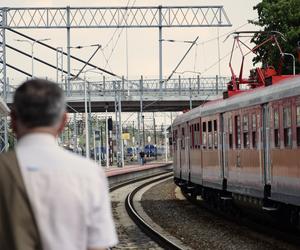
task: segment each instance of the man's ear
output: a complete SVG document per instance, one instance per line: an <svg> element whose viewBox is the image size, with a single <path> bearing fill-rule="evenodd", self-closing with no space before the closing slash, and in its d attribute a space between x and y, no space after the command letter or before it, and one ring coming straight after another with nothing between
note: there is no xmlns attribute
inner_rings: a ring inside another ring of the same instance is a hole
<svg viewBox="0 0 300 250"><path fill-rule="evenodd" d="M67 118L67 114L68 113L64 112L61 122L61 123L58 129L58 134L61 134L63 132L65 125L66 127L68 116Z"/></svg>

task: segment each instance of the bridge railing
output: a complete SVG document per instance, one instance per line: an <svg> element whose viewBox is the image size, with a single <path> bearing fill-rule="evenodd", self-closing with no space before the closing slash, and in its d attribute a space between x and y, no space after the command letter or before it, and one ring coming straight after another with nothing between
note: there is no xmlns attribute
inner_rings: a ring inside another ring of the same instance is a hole
<svg viewBox="0 0 300 250"><path fill-rule="evenodd" d="M203 78L199 77L193 78L182 78L170 79L167 83L163 82L162 85L162 94L165 95L167 94L188 96L191 95L200 95L206 93L213 93L217 94L220 93L226 89L229 78L227 77L207 77ZM159 80L155 79L138 79L140 80L121 81L121 88L117 91L121 91L124 96L139 96L142 94L145 96L149 95L158 94L160 93L160 85ZM100 96L98 95L114 96L117 90L115 86L116 81L112 80L107 81L87 82L87 90L91 96ZM69 96L84 95L84 81L77 81L71 83L69 91ZM67 93L68 86L65 84L61 84L61 86Z"/></svg>
<svg viewBox="0 0 300 250"><path fill-rule="evenodd" d="M91 97L98 96L114 97L118 90L124 98L131 97L138 97L142 95L146 97L153 97L160 95L160 83L158 79L142 79L126 81L116 80L107 80L104 79L100 81L89 81L85 82L81 80L75 81L71 81L70 86L65 82L59 84L61 88L65 91L67 97L75 97L84 95L85 83L88 93ZM229 77L202 77L198 76L193 78L182 78L180 77L171 79L167 82L162 82L162 96L185 96L210 95L219 94L227 89L227 82L230 80ZM11 97L17 86L13 85L8 85L7 94ZM120 89L116 90L116 81L120 81Z"/></svg>

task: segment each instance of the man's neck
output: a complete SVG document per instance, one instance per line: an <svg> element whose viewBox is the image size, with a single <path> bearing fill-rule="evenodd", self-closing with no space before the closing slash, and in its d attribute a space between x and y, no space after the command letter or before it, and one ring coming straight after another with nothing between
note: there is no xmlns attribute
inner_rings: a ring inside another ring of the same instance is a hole
<svg viewBox="0 0 300 250"><path fill-rule="evenodd" d="M17 139L19 139L25 136L30 134L41 133L47 134L53 136L55 139L57 136L57 131L54 130L53 127L37 127L33 128L27 128L20 131L17 136Z"/></svg>

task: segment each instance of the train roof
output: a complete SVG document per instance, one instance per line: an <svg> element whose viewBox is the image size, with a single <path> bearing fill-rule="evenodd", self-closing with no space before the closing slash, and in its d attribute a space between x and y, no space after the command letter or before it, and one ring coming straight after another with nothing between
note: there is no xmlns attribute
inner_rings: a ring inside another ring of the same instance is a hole
<svg viewBox="0 0 300 250"><path fill-rule="evenodd" d="M2 98L0 96L0 116L3 115L9 115L7 114L11 111L10 110Z"/></svg>
<svg viewBox="0 0 300 250"><path fill-rule="evenodd" d="M266 87L262 87L247 91L233 96L227 99L220 99L206 103L195 108L190 111L179 116L174 120L173 125L174 126L181 124L190 120L211 115L225 112L261 104L280 99L295 96L300 95L300 76L293 76L273 85Z"/></svg>

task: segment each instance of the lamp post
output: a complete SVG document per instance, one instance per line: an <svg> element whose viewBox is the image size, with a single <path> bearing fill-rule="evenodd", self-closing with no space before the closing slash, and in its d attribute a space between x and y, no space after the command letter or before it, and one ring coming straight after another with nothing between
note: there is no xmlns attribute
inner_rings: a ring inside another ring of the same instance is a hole
<svg viewBox="0 0 300 250"><path fill-rule="evenodd" d="M90 154L89 150L90 132L90 128L89 123L91 120L90 113L91 115L91 105L90 94L90 89L87 90L87 86L86 73L95 69L92 69L94 68L86 70L85 71L79 70L80 73L84 73L84 93L85 119L86 141L85 139L86 147L85 145L86 151L86 158L89 158ZM89 111L88 113L87 95L88 94L89 94ZM74 70L76 70L75 68ZM87 93L88 91L89 93Z"/></svg>
<svg viewBox="0 0 300 250"><path fill-rule="evenodd" d="M91 136L93 128L91 113L91 91L90 87L91 85L89 81L88 83L88 87L87 91L88 97L88 113L89 129L89 135ZM86 73L90 72L97 73L101 75L103 74L100 72L94 71L94 68L89 68L91 69L88 69L84 71L82 71L84 74L84 78L87 79L86 74Z"/></svg>
<svg viewBox="0 0 300 250"><path fill-rule="evenodd" d="M34 78L34 46L36 42L39 42L51 40L50 38L46 38L44 39L40 39L32 41L32 42L28 40L22 39L15 39L15 41L22 42L26 42L30 44L31 46L31 51L32 67L32 78Z"/></svg>
<svg viewBox="0 0 300 250"><path fill-rule="evenodd" d="M85 144L86 154L86 158L89 158L89 132L88 117L87 98L87 94L86 79L84 75L84 95L85 117L85 124L86 136L85 140L86 146Z"/></svg>
<svg viewBox="0 0 300 250"><path fill-rule="evenodd" d="M168 140L167 133L168 135L167 128L166 126L164 130L165 136L165 144L164 142L165 146L165 162L168 162Z"/></svg>
<svg viewBox="0 0 300 250"><path fill-rule="evenodd" d="M105 135L106 133L106 168L110 167L109 166L109 152L108 137L108 132L109 134L108 127L108 118L107 113L108 107L108 103L105 103L105 119L106 125L105 127L106 131Z"/></svg>

